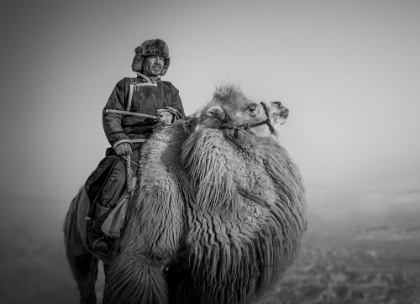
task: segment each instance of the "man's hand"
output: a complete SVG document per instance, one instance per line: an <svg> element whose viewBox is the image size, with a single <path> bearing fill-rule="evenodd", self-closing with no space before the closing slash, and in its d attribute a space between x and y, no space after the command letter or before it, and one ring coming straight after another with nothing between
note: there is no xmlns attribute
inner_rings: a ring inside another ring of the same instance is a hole
<svg viewBox="0 0 420 304"><path fill-rule="evenodd" d="M169 112L165 109L159 109L158 111L157 109L157 113L158 121L161 123L168 124L172 124L173 120L173 114Z"/></svg>
<svg viewBox="0 0 420 304"><path fill-rule="evenodd" d="M131 145L127 143L122 143L115 147L115 151L117 155L121 156L125 156L133 154L132 153Z"/></svg>

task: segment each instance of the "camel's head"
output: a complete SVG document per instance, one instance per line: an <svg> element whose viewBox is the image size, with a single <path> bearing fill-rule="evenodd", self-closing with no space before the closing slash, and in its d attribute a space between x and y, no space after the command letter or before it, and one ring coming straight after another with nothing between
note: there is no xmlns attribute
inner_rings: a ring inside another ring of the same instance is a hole
<svg viewBox="0 0 420 304"><path fill-rule="evenodd" d="M234 86L224 86L216 89L211 102L202 110L195 115L197 122L196 130L202 127L213 128L232 128L237 127L246 129L258 136L263 137L275 136L276 140L280 130L280 126L284 123L288 116L288 109L282 105L280 101L259 102L255 102L245 97L239 88Z"/></svg>

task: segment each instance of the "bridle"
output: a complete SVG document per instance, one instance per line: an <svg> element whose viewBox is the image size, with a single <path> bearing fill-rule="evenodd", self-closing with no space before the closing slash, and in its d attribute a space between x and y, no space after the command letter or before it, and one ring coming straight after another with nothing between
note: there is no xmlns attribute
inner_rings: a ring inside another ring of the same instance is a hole
<svg viewBox="0 0 420 304"><path fill-rule="evenodd" d="M221 122L223 123L220 127L220 129L233 129L234 131L234 138L238 138L238 131L242 131L246 133L250 133L250 129L256 127L266 124L267 125L269 129L271 134L275 135L275 130L269 119L269 112L267 107L264 102L260 102L263 108L266 115L266 120L264 120L260 122L252 124L234 125L225 125L229 119L229 115L225 109L223 109L223 110L225 114L225 119Z"/></svg>

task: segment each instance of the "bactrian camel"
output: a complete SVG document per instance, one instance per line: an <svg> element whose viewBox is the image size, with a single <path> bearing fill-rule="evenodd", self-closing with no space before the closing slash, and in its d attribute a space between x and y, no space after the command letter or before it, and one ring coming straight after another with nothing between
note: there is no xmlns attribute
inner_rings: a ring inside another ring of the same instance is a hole
<svg viewBox="0 0 420 304"><path fill-rule="evenodd" d="M299 250L302 235L306 228L306 209L305 192L299 172L286 151L278 142L279 127L287 118L288 110L278 102L254 102L245 97L238 87L224 86L217 89L210 103L187 120L177 122L171 127L158 128L142 149L140 185L128 209L127 224L121 241L119 254L105 266L106 280L103 303L111 304L126 303L224 303L228 304L256 302L278 282L287 267L291 265ZM95 286L98 261L82 244L84 221L88 206L79 205L80 199L76 195L71 204L64 227L67 256L81 295L80 303L96 303Z"/></svg>

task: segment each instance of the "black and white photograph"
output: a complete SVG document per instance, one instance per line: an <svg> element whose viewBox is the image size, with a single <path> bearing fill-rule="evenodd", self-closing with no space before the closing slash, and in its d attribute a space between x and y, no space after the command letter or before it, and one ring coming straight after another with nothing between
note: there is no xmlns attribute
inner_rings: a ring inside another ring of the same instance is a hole
<svg viewBox="0 0 420 304"><path fill-rule="evenodd" d="M414 0L120 0L38 0L4 1L0 4L0 103L0 304L420 304L420 1Z"/></svg>

